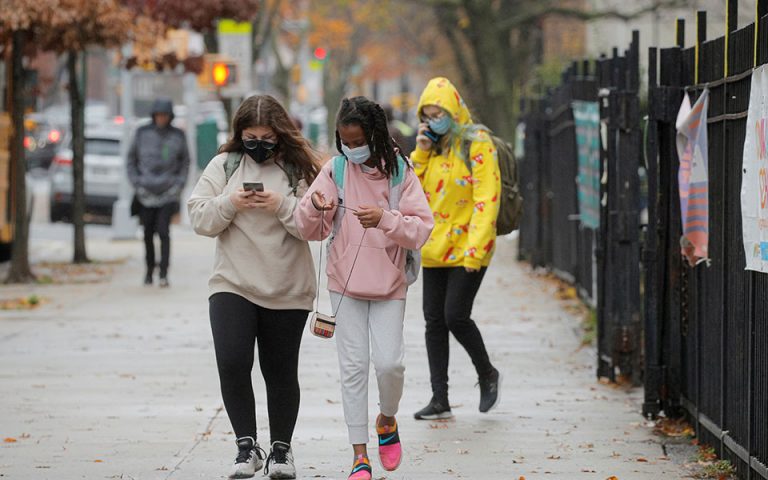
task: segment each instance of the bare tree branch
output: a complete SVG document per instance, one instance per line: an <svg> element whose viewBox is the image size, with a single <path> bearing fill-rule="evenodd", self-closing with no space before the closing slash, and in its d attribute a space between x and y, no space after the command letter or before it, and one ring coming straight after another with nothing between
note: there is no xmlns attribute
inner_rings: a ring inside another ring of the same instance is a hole
<svg viewBox="0 0 768 480"><path fill-rule="evenodd" d="M690 4L688 0L657 0L651 4L629 12L624 12L616 9L598 10L593 11L584 9L563 7L551 2L540 2L519 14L499 22L497 26L501 29L511 29L535 22L546 16L559 16L589 21L610 18L618 19L626 22L660 9L680 7Z"/></svg>

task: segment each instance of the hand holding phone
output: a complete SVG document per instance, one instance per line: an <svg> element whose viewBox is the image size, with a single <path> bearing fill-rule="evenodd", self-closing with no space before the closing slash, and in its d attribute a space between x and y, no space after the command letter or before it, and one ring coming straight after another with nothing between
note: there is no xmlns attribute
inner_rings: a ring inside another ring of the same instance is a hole
<svg viewBox="0 0 768 480"><path fill-rule="evenodd" d="M246 191L250 191L263 192L264 190L264 186L262 182L243 182L243 190Z"/></svg>
<svg viewBox="0 0 768 480"><path fill-rule="evenodd" d="M418 134L416 138L418 148L425 151L429 151L432 147L439 139L436 134L430 130L427 123L424 122L419 125Z"/></svg>
<svg viewBox="0 0 768 480"><path fill-rule="evenodd" d="M433 131L429 128L426 129L422 131L423 135L430 139L433 143L437 143L439 140L440 136L439 136Z"/></svg>

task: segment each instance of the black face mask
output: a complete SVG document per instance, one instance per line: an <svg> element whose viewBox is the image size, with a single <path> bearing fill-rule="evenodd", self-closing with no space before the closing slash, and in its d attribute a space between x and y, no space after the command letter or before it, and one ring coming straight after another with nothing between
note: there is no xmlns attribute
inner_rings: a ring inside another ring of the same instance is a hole
<svg viewBox="0 0 768 480"><path fill-rule="evenodd" d="M277 143L275 143L263 140L247 139L249 140L243 140L243 145L247 154L255 161L260 164L272 157L277 149Z"/></svg>

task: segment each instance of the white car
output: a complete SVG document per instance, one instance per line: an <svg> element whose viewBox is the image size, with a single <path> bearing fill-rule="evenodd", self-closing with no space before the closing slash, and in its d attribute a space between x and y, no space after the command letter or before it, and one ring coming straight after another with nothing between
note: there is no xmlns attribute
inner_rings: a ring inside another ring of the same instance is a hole
<svg viewBox="0 0 768 480"><path fill-rule="evenodd" d="M125 175L125 163L122 157L121 143L123 136L123 128L86 129L85 138L84 175L86 203L85 208L86 220L110 223L113 204L117 200L120 185ZM72 156L71 143L68 148L60 150L54 158L49 171L50 185L50 213L51 221L71 221L71 212L73 195Z"/></svg>

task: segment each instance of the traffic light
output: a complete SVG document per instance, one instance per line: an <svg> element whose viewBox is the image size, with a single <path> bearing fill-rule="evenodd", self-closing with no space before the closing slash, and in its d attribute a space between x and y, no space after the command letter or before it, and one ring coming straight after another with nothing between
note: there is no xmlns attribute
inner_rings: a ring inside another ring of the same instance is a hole
<svg viewBox="0 0 768 480"><path fill-rule="evenodd" d="M217 62L213 64L211 71L213 84L218 88L229 86L237 82L237 64L226 62Z"/></svg>
<svg viewBox="0 0 768 480"><path fill-rule="evenodd" d="M325 48L321 47L317 47L314 51L313 54L315 59L321 62L325 60L327 56L327 52Z"/></svg>
<svg viewBox="0 0 768 480"><path fill-rule="evenodd" d="M313 56L310 62L310 68L313 70L321 70L325 63L328 55L328 51L322 47L316 47L313 52Z"/></svg>

